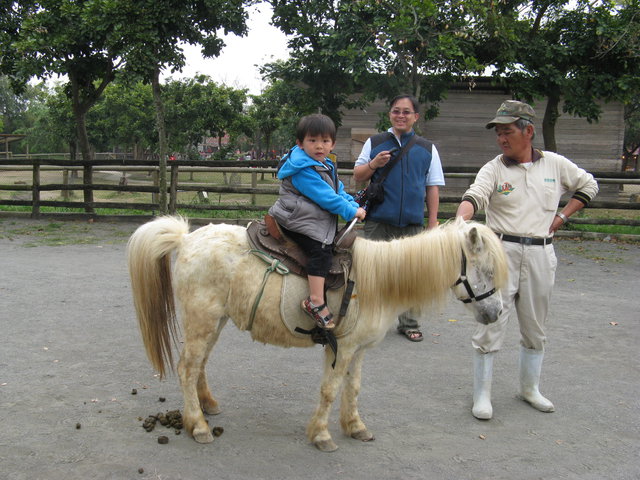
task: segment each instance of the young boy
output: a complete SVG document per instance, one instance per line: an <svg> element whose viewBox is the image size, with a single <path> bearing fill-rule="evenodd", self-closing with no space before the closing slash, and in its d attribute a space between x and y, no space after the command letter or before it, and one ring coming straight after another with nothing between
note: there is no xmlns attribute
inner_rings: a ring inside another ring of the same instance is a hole
<svg viewBox="0 0 640 480"><path fill-rule="evenodd" d="M301 308L314 319L317 325L324 329L333 329L335 325L332 314L324 302L324 283L332 262L332 245L337 229L337 214L347 222L356 217L362 221L365 217L366 213L344 189L344 185L337 179L337 169L328 157L335 144L336 138L336 129L332 120L325 115L314 114L301 118L296 129L296 145L290 152L278 172L278 178L282 180L278 199L269 211L279 224L286 235L301 246L308 257L307 271L310 295L302 301Z"/></svg>

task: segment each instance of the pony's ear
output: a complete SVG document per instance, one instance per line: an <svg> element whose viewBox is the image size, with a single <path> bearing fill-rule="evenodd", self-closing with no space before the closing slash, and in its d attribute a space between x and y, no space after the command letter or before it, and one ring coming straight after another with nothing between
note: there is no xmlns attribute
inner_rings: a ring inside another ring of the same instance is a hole
<svg viewBox="0 0 640 480"><path fill-rule="evenodd" d="M474 254L478 254L482 251L483 247L483 243L480 234L475 226L470 229L468 234L468 238L469 248L470 252Z"/></svg>

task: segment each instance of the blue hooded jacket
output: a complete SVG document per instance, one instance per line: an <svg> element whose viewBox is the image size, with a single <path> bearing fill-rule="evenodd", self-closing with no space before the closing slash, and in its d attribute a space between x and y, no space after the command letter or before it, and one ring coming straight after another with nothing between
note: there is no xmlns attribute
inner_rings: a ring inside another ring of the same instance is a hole
<svg viewBox="0 0 640 480"><path fill-rule="evenodd" d="M278 172L278 178L282 180L278 199L269 212L281 225L288 229L305 235L313 239L326 244L331 244L335 236L337 224L337 219L336 215L340 215L346 222L354 218L358 207L352 196L344 191L344 186L337 176L336 168L329 158L325 159L325 164L320 163L309 156L300 147L296 146L290 152Z"/></svg>

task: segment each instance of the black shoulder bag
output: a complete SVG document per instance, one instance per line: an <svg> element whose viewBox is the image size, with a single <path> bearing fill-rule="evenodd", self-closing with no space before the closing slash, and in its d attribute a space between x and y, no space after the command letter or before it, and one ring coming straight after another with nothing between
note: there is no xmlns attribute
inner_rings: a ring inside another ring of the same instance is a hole
<svg viewBox="0 0 640 480"><path fill-rule="evenodd" d="M376 181L372 181L363 189L357 192L353 199L363 208L368 209L375 205L383 202L384 198L384 188L383 183L390 171L395 165L417 140L418 135L414 134L411 138L397 153L385 167L383 171Z"/></svg>

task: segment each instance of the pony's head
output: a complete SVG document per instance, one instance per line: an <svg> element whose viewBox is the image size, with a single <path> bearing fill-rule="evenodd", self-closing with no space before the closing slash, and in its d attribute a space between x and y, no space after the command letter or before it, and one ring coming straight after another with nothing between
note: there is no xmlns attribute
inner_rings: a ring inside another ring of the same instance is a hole
<svg viewBox="0 0 640 480"><path fill-rule="evenodd" d="M450 224L458 230L461 237L462 254L460 278L455 283L453 289L457 298L464 303L474 314L476 320L485 325L496 321L502 310L502 299L499 291L506 283L508 272L506 258L500 240L494 232L484 225L474 222L465 222L462 218L458 218Z"/></svg>

